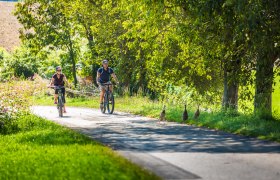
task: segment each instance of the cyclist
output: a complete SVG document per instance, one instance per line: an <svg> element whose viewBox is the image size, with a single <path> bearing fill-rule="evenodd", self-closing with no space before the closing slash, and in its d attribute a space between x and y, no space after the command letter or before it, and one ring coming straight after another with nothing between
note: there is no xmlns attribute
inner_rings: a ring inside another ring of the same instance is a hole
<svg viewBox="0 0 280 180"><path fill-rule="evenodd" d="M111 67L108 67L108 60L104 59L102 62L102 67L98 69L97 74L96 81L99 86L100 92L100 108L103 108L103 98L105 91L105 86L101 85L104 83L108 83L110 82L110 78L111 74L112 76L118 85L119 83L119 82L116 76L116 75ZM113 87L111 84L110 89L110 91L113 92Z"/></svg>
<svg viewBox="0 0 280 180"><path fill-rule="evenodd" d="M62 68L59 66L56 67L56 72L52 77L51 81L49 85L49 87L54 86L64 86L65 83L68 84L68 82L65 75L62 72ZM54 96L54 104L57 104L58 96L58 91L56 88ZM65 87L61 88L63 95L63 101L65 105L65 102L66 104L65 95L65 88L63 88ZM64 113L66 113L66 108L64 104L64 106L63 109L64 109Z"/></svg>

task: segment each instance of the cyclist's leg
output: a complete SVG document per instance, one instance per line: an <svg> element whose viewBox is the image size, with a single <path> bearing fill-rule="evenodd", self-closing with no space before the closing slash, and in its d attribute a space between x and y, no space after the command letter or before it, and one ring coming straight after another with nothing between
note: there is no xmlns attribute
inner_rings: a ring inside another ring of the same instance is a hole
<svg viewBox="0 0 280 180"><path fill-rule="evenodd" d="M103 99L105 92L105 87L101 85L99 86L100 90L100 108L103 108Z"/></svg>
<svg viewBox="0 0 280 180"><path fill-rule="evenodd" d="M56 88L54 96L54 103L57 104L58 98L58 90Z"/></svg>

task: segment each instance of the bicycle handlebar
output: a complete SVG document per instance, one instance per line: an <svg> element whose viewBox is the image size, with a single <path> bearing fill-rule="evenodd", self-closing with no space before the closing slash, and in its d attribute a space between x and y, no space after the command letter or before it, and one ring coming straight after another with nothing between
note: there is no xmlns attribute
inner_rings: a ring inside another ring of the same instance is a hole
<svg viewBox="0 0 280 180"><path fill-rule="evenodd" d="M115 85L113 83L109 82L105 83L99 83L104 86Z"/></svg>
<svg viewBox="0 0 280 180"><path fill-rule="evenodd" d="M64 88L64 86L51 86L48 88L59 89Z"/></svg>

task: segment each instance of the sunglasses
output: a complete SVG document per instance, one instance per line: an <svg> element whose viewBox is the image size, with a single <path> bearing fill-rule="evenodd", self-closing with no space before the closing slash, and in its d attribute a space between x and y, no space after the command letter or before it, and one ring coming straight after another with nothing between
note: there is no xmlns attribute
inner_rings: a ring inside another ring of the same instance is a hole
<svg viewBox="0 0 280 180"><path fill-rule="evenodd" d="M57 70L59 72L62 70Z"/></svg>

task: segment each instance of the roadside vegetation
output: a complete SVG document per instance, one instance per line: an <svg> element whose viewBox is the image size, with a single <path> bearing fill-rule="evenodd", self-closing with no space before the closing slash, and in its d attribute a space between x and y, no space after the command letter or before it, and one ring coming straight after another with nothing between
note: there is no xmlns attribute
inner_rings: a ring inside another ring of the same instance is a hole
<svg viewBox="0 0 280 180"><path fill-rule="evenodd" d="M87 173L99 179L110 179L114 177L121 179L150 179L157 178L120 158L107 148L78 134L30 114L29 107L34 104L53 105L51 93L46 93L46 85L53 74L56 66L62 66L63 71L76 91L93 91L95 84L96 73L102 59L108 59L123 86L116 88L116 110L158 118L162 106L166 104L167 120L181 122L183 108L186 103L190 118L186 123L280 142L280 89L279 85L280 79L280 0L263 0L241 1L223 0L219 1L207 0L184 1L178 0L170 1L98 0L94 1L86 0L59 0L53 1L29 0L16 4L14 14L21 25L20 33L21 45L12 51L0 48L0 157L0 178L15 178L35 179L39 176L53 178L60 174L60 178L72 177L76 179L87 177ZM98 97L68 98L68 106L99 108ZM192 117L199 106L201 113L197 120Z"/></svg>
<svg viewBox="0 0 280 180"><path fill-rule="evenodd" d="M41 118L29 114L15 118L17 128L7 134L0 134L0 179L117 179L159 179L159 178L131 163L118 155L109 148L102 145L78 133Z"/></svg>
<svg viewBox="0 0 280 180"><path fill-rule="evenodd" d="M262 119L273 119L272 101L271 96L276 77L280 75L280 51L279 36L280 31L279 0L263 0L241 1L223 0L219 1L205 0L183 1L179 0L155 1L145 1L123 0L118 1L108 0L102 1L76 0L68 1L64 0L48 1L29 0L22 3L18 3L15 10L15 15L23 26L20 32L23 44L12 57L12 61L16 70L23 68L36 72L45 77L50 77L56 64L64 67L63 71L78 89L81 77L90 76L95 80L96 72L102 59L108 59L124 86L129 89L131 94L138 93L146 94L152 99L164 99L169 102L187 103L194 102L193 107L206 102L210 105L220 106L220 109L241 112L245 109L239 106L240 99L249 103L254 114ZM20 76L19 70L14 72L15 76ZM8 73L12 71L7 67L7 71L2 71Z"/></svg>
<svg viewBox="0 0 280 180"><path fill-rule="evenodd" d="M22 26L20 30L21 46L11 52L0 49L0 81L6 81L14 77L28 78L35 73L48 80L52 75L56 66L61 65L64 73L77 90L81 90L81 84L95 84L96 73L102 59L108 59L110 65L115 71L124 88L117 92L122 96L128 90L129 95L140 94L151 99L170 104L187 105L194 108L200 106L209 109L250 114L263 119L271 120L275 119L272 96L274 84L279 82L280 70L279 19L279 0L267 0L237 1L226 0L218 1L209 0L183 1L144 1L122 0L118 1L108 0L104 1L74 0L70 1L60 0L48 2L40 0L30 0L22 3L16 3L14 14Z"/></svg>
<svg viewBox="0 0 280 180"><path fill-rule="evenodd" d="M13 81L0 84L1 96L0 121L0 179L94 179L156 179L160 178L144 170L121 157L111 149L72 130L31 114L28 107L32 104L30 97L38 94L46 87L44 82L40 78L33 81Z"/></svg>

